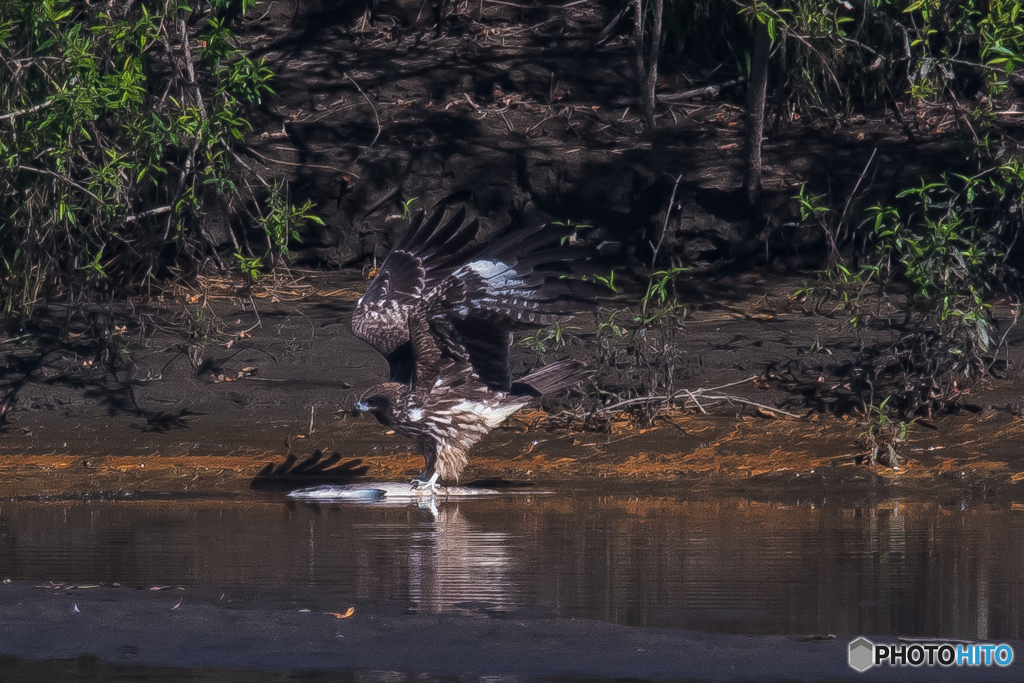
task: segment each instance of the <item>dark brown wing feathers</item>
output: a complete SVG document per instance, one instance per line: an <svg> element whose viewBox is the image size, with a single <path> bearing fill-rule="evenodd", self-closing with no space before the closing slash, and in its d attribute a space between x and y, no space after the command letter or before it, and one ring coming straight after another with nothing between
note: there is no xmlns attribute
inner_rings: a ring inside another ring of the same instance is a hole
<svg viewBox="0 0 1024 683"><path fill-rule="evenodd" d="M428 321L419 312L409 315L409 332L413 350L414 364L414 372L412 380L412 386L414 390L430 392L440 373L441 354L430 330Z"/></svg>
<svg viewBox="0 0 1024 683"><path fill-rule="evenodd" d="M434 371L419 367L419 353L435 353L470 364L485 384L493 389L508 390L511 385L508 357L512 329L538 327L555 322L567 314L589 307L589 303L574 296L571 281L558 278L568 270L566 262L581 262L587 251L561 244L568 231L563 228L539 225L519 230L484 245L474 243L479 230L479 220L467 222L464 207L446 221L444 205L427 218L418 214L383 264L353 313L353 331L388 358L392 380L409 383L413 372L420 387L426 371L436 378ZM433 352L424 344L428 337ZM426 335L417 343L416 334Z"/></svg>

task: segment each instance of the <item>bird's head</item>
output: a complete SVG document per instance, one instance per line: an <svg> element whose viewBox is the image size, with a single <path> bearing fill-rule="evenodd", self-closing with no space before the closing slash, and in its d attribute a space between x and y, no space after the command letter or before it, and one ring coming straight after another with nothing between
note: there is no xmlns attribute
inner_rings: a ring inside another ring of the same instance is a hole
<svg viewBox="0 0 1024 683"><path fill-rule="evenodd" d="M391 425L403 385L390 382L375 387L356 403L353 409L353 415L358 416L365 412L371 413L382 425Z"/></svg>

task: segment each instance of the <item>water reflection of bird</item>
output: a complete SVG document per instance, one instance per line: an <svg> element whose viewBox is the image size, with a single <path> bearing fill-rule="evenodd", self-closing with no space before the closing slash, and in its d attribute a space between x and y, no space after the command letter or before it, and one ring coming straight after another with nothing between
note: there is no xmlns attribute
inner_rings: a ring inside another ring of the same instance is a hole
<svg viewBox="0 0 1024 683"><path fill-rule="evenodd" d="M457 479L467 463L467 451L488 432L535 398L570 386L589 375L582 363L570 361L555 362L513 382L508 364L512 330L547 325L581 306L571 295L571 281L554 278L544 265L576 259L582 252L559 244L564 234L543 225L513 233L488 245L474 243L479 227L477 219L466 224L464 208L445 223L443 207L427 220L420 213L387 257L357 305L352 320L353 332L388 359L390 380L373 388L356 406L356 412L371 412L381 423L416 441L427 464L416 483L434 489L438 478Z"/></svg>
<svg viewBox="0 0 1024 683"><path fill-rule="evenodd" d="M409 597L421 612L447 612L460 609L490 609L511 607L514 592L510 576L511 562L508 533L474 529L457 506L442 506L436 513L428 530L415 532L409 547Z"/></svg>

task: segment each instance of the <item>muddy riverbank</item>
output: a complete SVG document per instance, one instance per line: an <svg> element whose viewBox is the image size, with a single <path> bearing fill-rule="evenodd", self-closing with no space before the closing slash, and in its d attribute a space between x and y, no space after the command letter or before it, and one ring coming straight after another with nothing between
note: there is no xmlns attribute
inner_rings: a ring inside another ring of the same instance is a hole
<svg viewBox="0 0 1024 683"><path fill-rule="evenodd" d="M242 297L226 285L177 295L62 321L57 308L30 330L35 338L5 343L3 382L6 391L0 451L5 496L96 494L103 491L201 492L243 489L258 470L291 454L303 458L317 450L363 461L372 477L401 480L417 474L422 462L410 443L369 419L353 419L349 410L359 394L384 377L384 361L351 334L347 319L365 283L358 275L312 276ZM797 283L784 283L775 291L753 296L757 282L741 287L693 278L690 286L714 305L696 306L681 328L679 383L692 391L732 384L716 394L737 397L737 401L706 401L697 409L665 413L651 424L620 416L598 425L567 417L566 409L596 409L563 400L517 414L473 451L465 480L500 477L516 481L670 485L689 492L754 491L785 496L844 489L929 492L948 497L1006 495L1015 500L1024 475L1024 456L1018 448L1024 428L1019 405L1024 386L1016 370L1022 341L1014 329L1008 335L1010 370L972 389L958 415L936 417L912 427L898 469L858 464L865 453L863 416L829 399L828 387L841 389L836 370L856 344L838 316L812 315L791 305L785 295ZM529 349L518 345L515 354L523 367L542 362ZM786 363L800 366L800 373L778 371ZM566 348L565 353L585 354L586 348Z"/></svg>

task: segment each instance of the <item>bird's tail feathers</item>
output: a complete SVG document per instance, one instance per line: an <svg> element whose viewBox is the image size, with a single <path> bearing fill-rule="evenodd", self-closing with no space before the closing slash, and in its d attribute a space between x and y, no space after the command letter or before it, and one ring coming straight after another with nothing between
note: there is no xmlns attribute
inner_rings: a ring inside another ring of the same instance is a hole
<svg viewBox="0 0 1024 683"><path fill-rule="evenodd" d="M592 376L594 371L589 370L584 363L577 361L565 361L559 361L538 369L512 384L512 393L526 393L537 396L543 396L571 386Z"/></svg>

